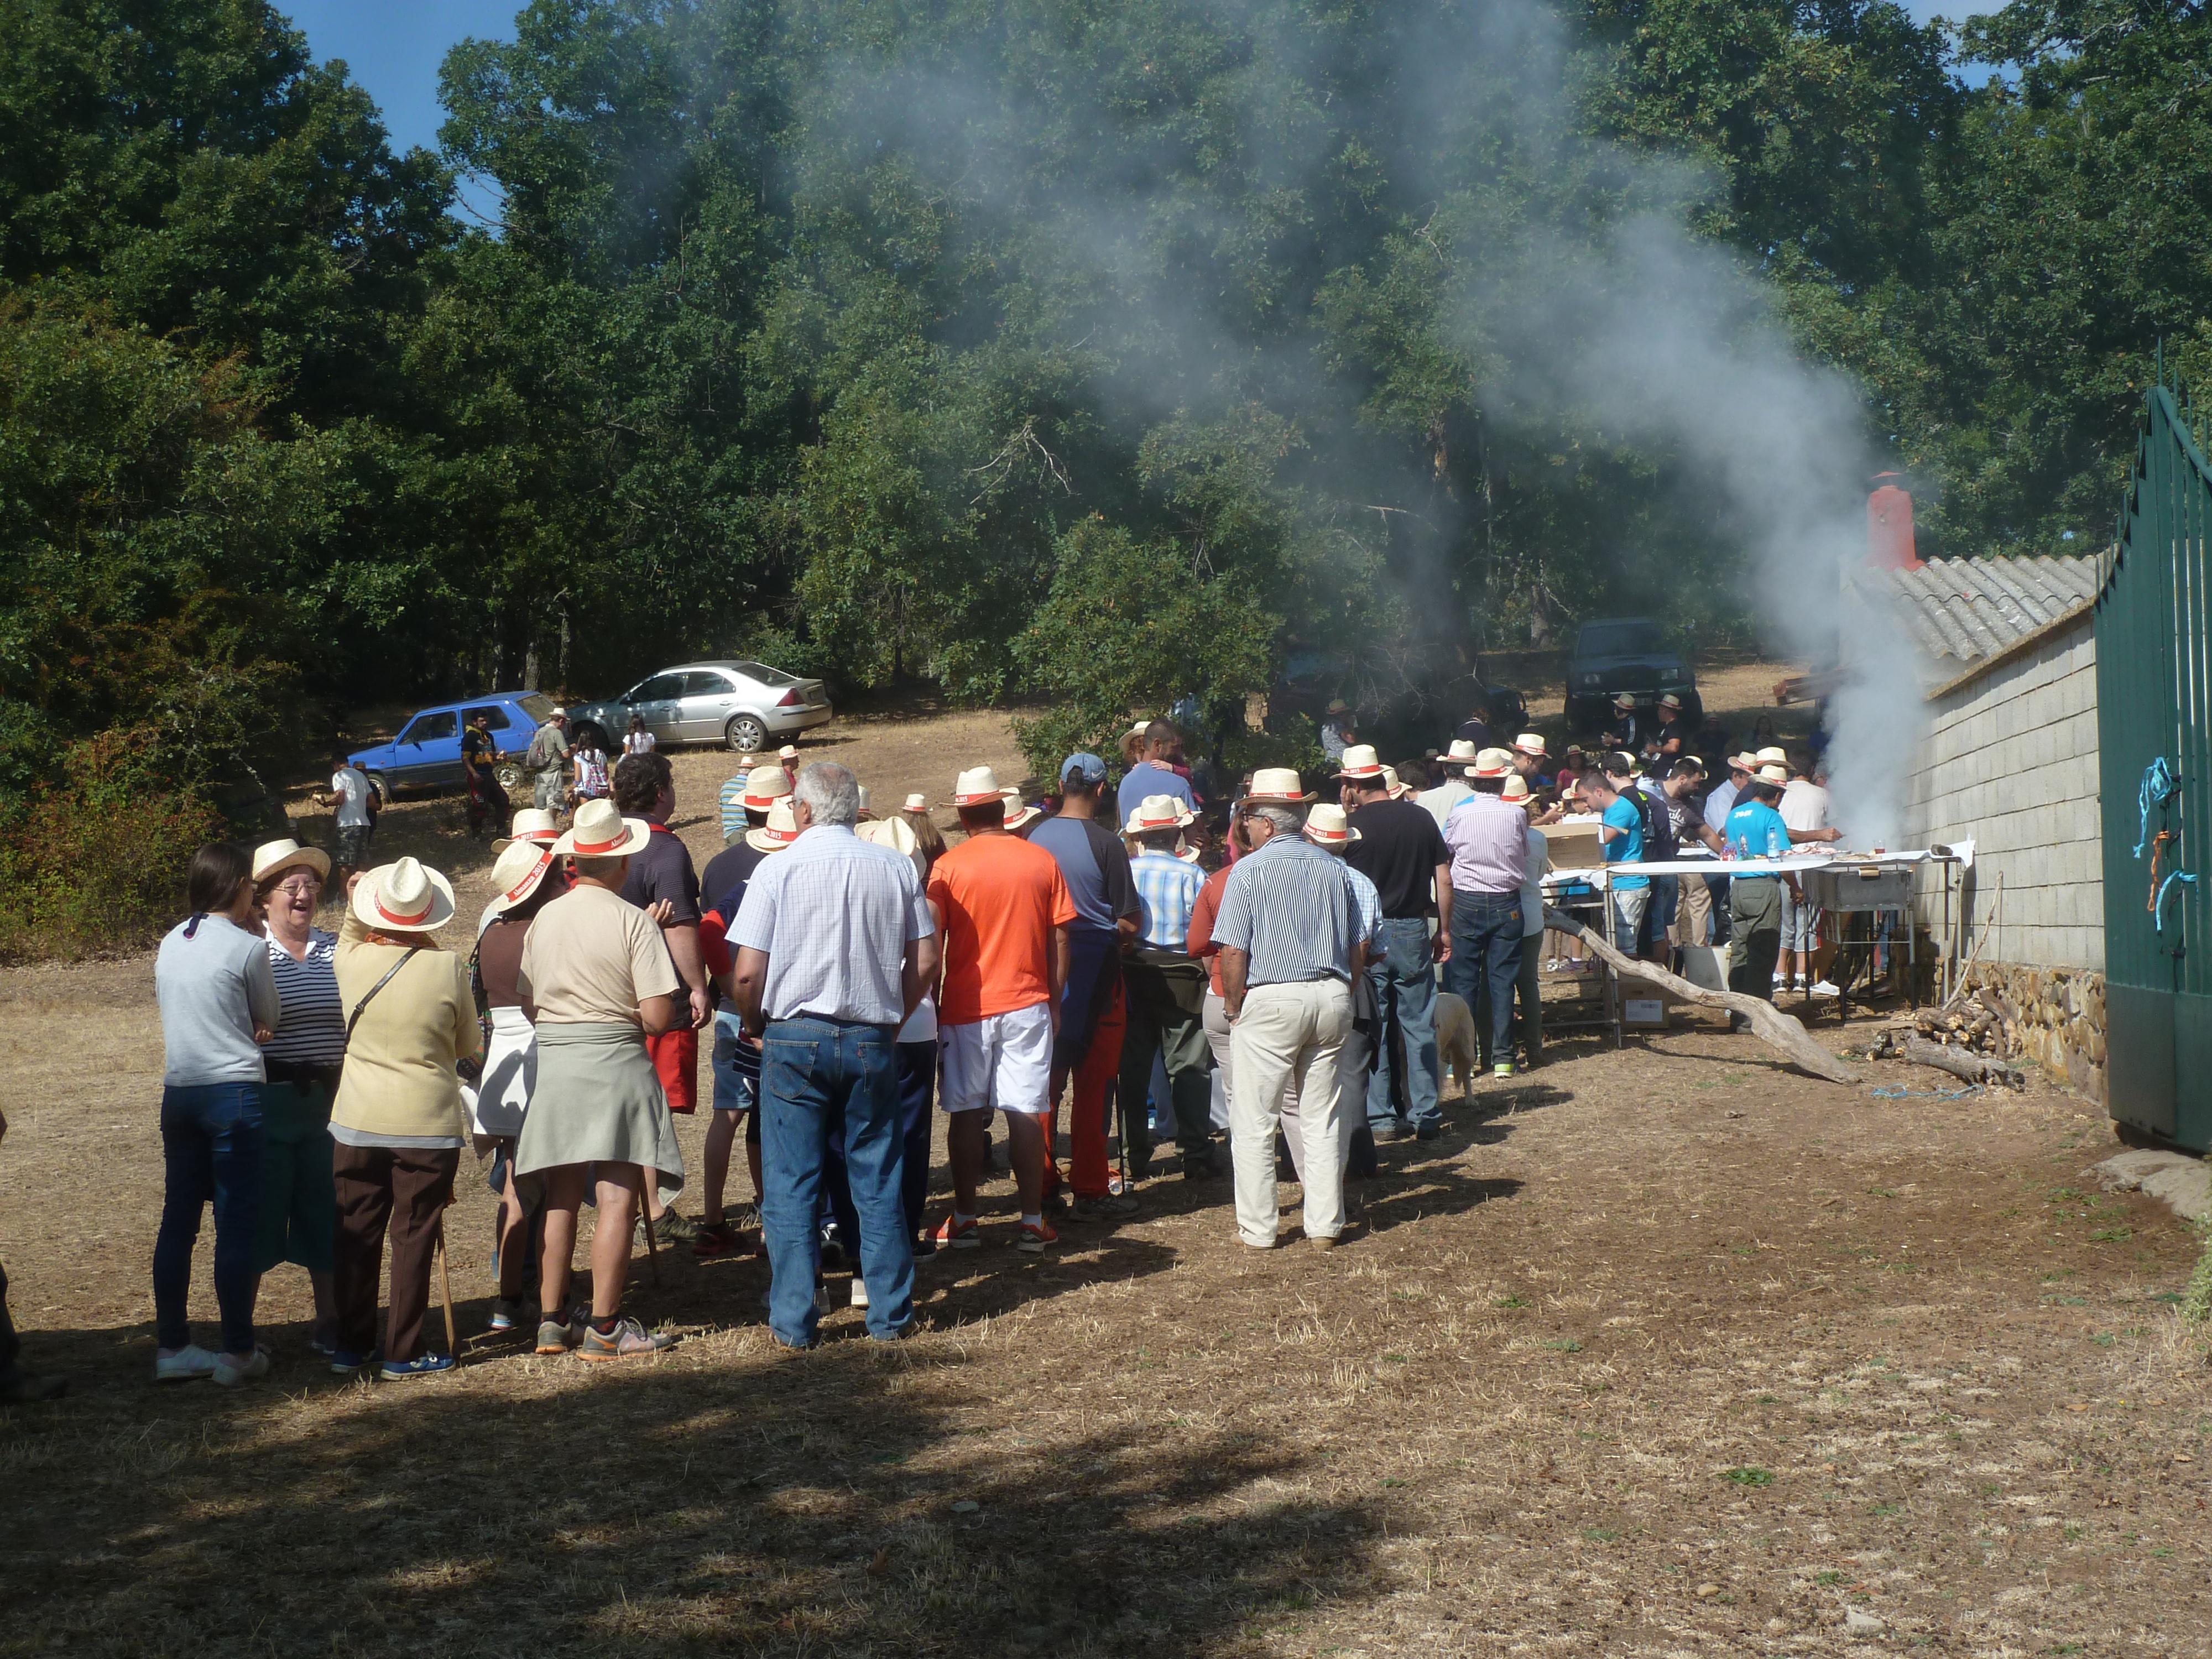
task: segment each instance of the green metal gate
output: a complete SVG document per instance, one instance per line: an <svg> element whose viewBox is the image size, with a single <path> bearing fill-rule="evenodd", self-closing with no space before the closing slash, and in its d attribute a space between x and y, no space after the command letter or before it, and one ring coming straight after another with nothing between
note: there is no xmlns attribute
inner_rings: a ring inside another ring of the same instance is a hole
<svg viewBox="0 0 2212 1659"><path fill-rule="evenodd" d="M2095 607L2105 897L2109 1110L2114 1120L2196 1151L2212 1145L2212 961L2188 947L2207 892L2188 877L2212 866L2212 653L2207 653L2212 596L2205 542L2212 524L2212 466L2206 462L2205 422L2162 370L2148 396L2133 480Z"/></svg>

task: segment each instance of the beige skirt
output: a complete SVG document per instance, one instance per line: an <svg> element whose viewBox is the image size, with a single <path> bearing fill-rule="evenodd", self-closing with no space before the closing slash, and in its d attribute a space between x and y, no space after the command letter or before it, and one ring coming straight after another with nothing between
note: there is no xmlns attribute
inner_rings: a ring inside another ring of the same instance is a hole
<svg viewBox="0 0 2212 1659"><path fill-rule="evenodd" d="M552 1024L541 1021L537 1026L537 1073L516 1148L515 1172L519 1179L555 1168L602 1163L627 1163L658 1171L663 1194L681 1190L684 1170L669 1109L639 1027L626 1024Z"/></svg>

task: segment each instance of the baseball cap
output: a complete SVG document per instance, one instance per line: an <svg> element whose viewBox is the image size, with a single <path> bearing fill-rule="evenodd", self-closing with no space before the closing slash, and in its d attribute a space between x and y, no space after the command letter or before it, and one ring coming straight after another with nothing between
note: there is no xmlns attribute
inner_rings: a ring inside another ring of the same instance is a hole
<svg viewBox="0 0 2212 1659"><path fill-rule="evenodd" d="M1072 780L1086 786L1103 782L1108 775L1103 761L1095 755L1088 752L1077 752L1066 757L1060 770L1060 781L1065 783Z"/></svg>

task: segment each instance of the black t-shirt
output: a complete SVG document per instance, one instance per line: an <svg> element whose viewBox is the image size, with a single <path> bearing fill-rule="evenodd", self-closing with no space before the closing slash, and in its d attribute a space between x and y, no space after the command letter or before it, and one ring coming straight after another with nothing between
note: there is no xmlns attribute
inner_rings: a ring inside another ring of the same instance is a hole
<svg viewBox="0 0 2212 1659"><path fill-rule="evenodd" d="M647 848L631 857L622 898L644 909L665 898L672 902L667 925L696 924L701 920L700 888L688 850L680 838L659 825L654 825Z"/></svg>
<svg viewBox="0 0 2212 1659"><path fill-rule="evenodd" d="M1461 725L1455 735L1457 739L1474 744L1477 750L1494 746L1489 726L1479 720L1471 718Z"/></svg>
<svg viewBox="0 0 2212 1659"><path fill-rule="evenodd" d="M475 768L489 768L495 758L497 743L489 732L471 726L465 732L462 745L465 763Z"/></svg>
<svg viewBox="0 0 2212 1659"><path fill-rule="evenodd" d="M1384 800L1364 805L1349 816L1361 838L1346 848L1346 860L1376 884L1385 919L1421 918L1434 913L1435 868L1450 858L1434 817L1413 801Z"/></svg>
<svg viewBox="0 0 2212 1659"><path fill-rule="evenodd" d="M737 910L750 878L767 855L741 839L709 860L699 885L703 908L718 912L723 919L726 929L734 925Z"/></svg>

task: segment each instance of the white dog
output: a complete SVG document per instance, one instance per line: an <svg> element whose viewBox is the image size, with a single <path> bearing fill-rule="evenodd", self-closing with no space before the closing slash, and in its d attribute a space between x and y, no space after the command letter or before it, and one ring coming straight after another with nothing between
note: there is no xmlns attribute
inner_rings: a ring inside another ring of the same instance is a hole
<svg viewBox="0 0 2212 1659"><path fill-rule="evenodd" d="M1456 1072L1462 1097L1467 1095L1478 1072L1479 1045L1472 1014L1464 999L1455 994L1440 991L1435 998L1433 1016L1437 1048L1440 1090L1446 1070Z"/></svg>

